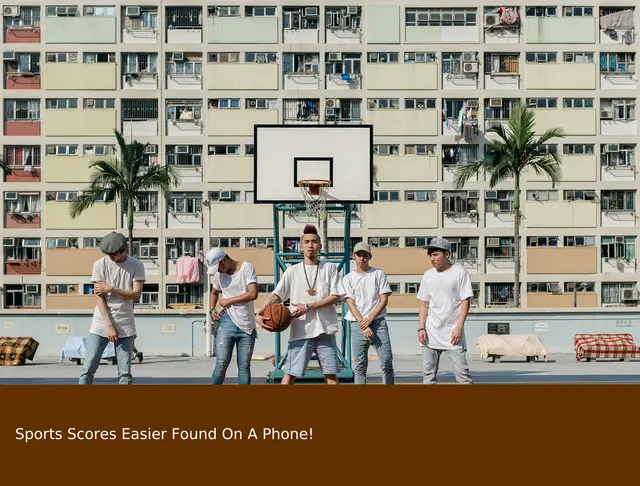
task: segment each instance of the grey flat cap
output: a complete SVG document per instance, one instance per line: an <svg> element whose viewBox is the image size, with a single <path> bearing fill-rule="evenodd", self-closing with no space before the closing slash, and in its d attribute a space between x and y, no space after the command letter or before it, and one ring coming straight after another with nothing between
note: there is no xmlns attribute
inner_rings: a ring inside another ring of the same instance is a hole
<svg viewBox="0 0 640 486"><path fill-rule="evenodd" d="M444 250L445 251L451 252L451 246L450 242L446 239L442 238L433 238L425 248L428 249Z"/></svg>
<svg viewBox="0 0 640 486"><path fill-rule="evenodd" d="M119 233L115 232L111 232L101 239L99 247L102 252L106 254L113 254L118 253L124 249L128 242L128 239L123 235Z"/></svg>

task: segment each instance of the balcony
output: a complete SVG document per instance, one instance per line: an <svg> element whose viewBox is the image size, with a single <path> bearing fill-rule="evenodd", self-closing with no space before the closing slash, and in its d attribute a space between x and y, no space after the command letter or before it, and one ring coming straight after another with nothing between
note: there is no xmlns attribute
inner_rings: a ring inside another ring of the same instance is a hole
<svg viewBox="0 0 640 486"><path fill-rule="evenodd" d="M368 109L365 116L367 123L374 125L377 136L438 136L438 126L440 122L439 110L435 109L402 109L402 111L396 103L395 108L379 108L382 104L389 100L373 99L367 99Z"/></svg>
<svg viewBox="0 0 640 486"><path fill-rule="evenodd" d="M559 63L525 62L525 77L527 90L592 90L596 89L597 67L594 62L567 62Z"/></svg>
<svg viewBox="0 0 640 486"><path fill-rule="evenodd" d="M128 6L121 8L122 30L122 43L126 44L153 43L157 43L160 37L160 33L158 29L158 8L151 6Z"/></svg>
<svg viewBox="0 0 640 486"><path fill-rule="evenodd" d="M142 138L149 137L156 137L158 134L158 99L122 99L122 106L123 134L130 137L138 137Z"/></svg>
<svg viewBox="0 0 640 486"><path fill-rule="evenodd" d="M442 212L443 228L476 228L480 227L479 206L479 190L461 191L457 192L449 191L444 191L442 197L443 201L442 208Z"/></svg>
<svg viewBox="0 0 640 486"><path fill-rule="evenodd" d="M283 53L282 58L282 64L283 78L282 85L285 90L316 90L320 89L321 83L321 78L319 72L319 53Z"/></svg>
<svg viewBox="0 0 640 486"><path fill-rule="evenodd" d="M84 7L83 16L80 16L79 8L70 6L46 6L45 28L45 44L115 44L117 40L117 21L114 7Z"/></svg>
<svg viewBox="0 0 640 486"><path fill-rule="evenodd" d="M465 90L469 91L479 89L479 82L480 68L478 56L477 52L449 53L442 53L442 89L449 90Z"/></svg>
<svg viewBox="0 0 640 486"><path fill-rule="evenodd" d="M250 203L244 203L240 202L234 203L218 202L220 203L212 203L210 207L210 226L219 230L249 230L260 229L269 230L273 228L273 210L271 205L257 205Z"/></svg>
<svg viewBox="0 0 640 486"><path fill-rule="evenodd" d="M4 104L5 111L4 120L4 135L20 137L29 136L40 136L41 132L40 109L40 99L23 99L15 100L5 99Z"/></svg>
<svg viewBox="0 0 640 486"><path fill-rule="evenodd" d="M315 44L319 43L320 38L319 34L320 16L320 10L317 6L289 7L285 6L283 9L283 42L286 44L300 44L311 43Z"/></svg>
<svg viewBox="0 0 640 486"><path fill-rule="evenodd" d="M454 136L461 141L471 142L480 134L478 122L479 101L476 99L463 100L457 99L443 99L443 113L441 117L442 132L443 136Z"/></svg>
<svg viewBox="0 0 640 486"><path fill-rule="evenodd" d="M4 181L8 183L36 182L40 182L41 178L41 150L40 146L4 146L4 162L11 170L11 174L4 173Z"/></svg>
<svg viewBox="0 0 640 486"><path fill-rule="evenodd" d="M10 10L4 17L4 44L36 44L41 42L41 25L40 6L7 6Z"/></svg>
<svg viewBox="0 0 640 486"><path fill-rule="evenodd" d="M183 192L181 193L173 193L167 203L166 226L167 229L203 229L202 196L202 192Z"/></svg>
<svg viewBox="0 0 640 486"><path fill-rule="evenodd" d="M166 128L165 135L170 136L201 136L203 133L202 108L202 101L198 100L167 100L166 105Z"/></svg>
<svg viewBox="0 0 640 486"><path fill-rule="evenodd" d="M205 78L207 90L278 90L278 64L274 62L249 62L239 63L239 53L209 53Z"/></svg>
<svg viewBox="0 0 640 486"><path fill-rule="evenodd" d="M44 74L46 81L46 88L49 90L65 90L69 91L90 90L92 91L117 90L117 65L115 62L115 54L109 54L109 58L113 60L109 62L46 62L44 68Z"/></svg>
<svg viewBox="0 0 640 486"><path fill-rule="evenodd" d="M601 135L637 135L636 100L632 98L630 99L600 99L600 127Z"/></svg>
<svg viewBox="0 0 640 486"><path fill-rule="evenodd" d="M40 238L23 238L3 237L3 246L5 262L4 269L5 275L40 275L41 271L41 242Z"/></svg>
<svg viewBox="0 0 640 486"><path fill-rule="evenodd" d="M117 226L116 207L115 203L110 203L100 202L85 211L73 220L69 214L70 201L72 197L65 198L63 195L77 197L77 193L47 192L47 201L45 204L45 227L50 230L115 230Z"/></svg>
<svg viewBox="0 0 640 486"><path fill-rule="evenodd" d="M603 190L600 197L601 213L601 227L636 227L637 215L635 208L636 202L636 191L632 190Z"/></svg>
<svg viewBox="0 0 640 486"><path fill-rule="evenodd" d="M637 236L605 236L603 235L601 239L601 253L600 257L601 263L602 273L607 274L636 274L638 269L637 254L636 248L637 244Z"/></svg>
<svg viewBox="0 0 640 486"><path fill-rule="evenodd" d="M4 88L8 90L39 90L41 86L40 53L19 53L6 51L4 54Z"/></svg>
<svg viewBox="0 0 640 486"><path fill-rule="evenodd" d="M527 274L533 275L538 274L555 275L553 274L568 275L598 274L598 259L597 248L594 246L586 246L584 247L528 247L526 250L526 264Z"/></svg>
<svg viewBox="0 0 640 486"><path fill-rule="evenodd" d="M122 77L121 81L123 90L156 90L159 86L158 59L158 55L154 53L127 53L122 55Z"/></svg>
<svg viewBox="0 0 640 486"><path fill-rule="evenodd" d="M202 182L203 176L202 154L203 150L202 145L168 145L166 148L166 157L167 165L172 165L175 169L181 184L198 183ZM150 203L149 206L155 206L157 212L157 200L154 204Z"/></svg>
<svg viewBox="0 0 640 486"><path fill-rule="evenodd" d="M405 201L401 202L380 202L366 207L366 220L368 230L379 229L433 229L439 227L439 205L435 202L426 202Z"/></svg>
<svg viewBox="0 0 640 486"><path fill-rule="evenodd" d="M362 89L362 66L361 53L326 52L325 57L325 64L326 68L325 85L327 90L358 90Z"/></svg>
<svg viewBox="0 0 640 486"><path fill-rule="evenodd" d="M565 16L557 17L547 16L543 17L539 16L526 16L524 24L525 40L526 44L594 44L596 41L595 30L596 32L596 18L592 15L590 16Z"/></svg>
<svg viewBox="0 0 640 486"><path fill-rule="evenodd" d="M599 208L595 201L585 200L565 200L563 201L529 201L525 202L524 221L527 228L596 228L598 225L598 216Z"/></svg>
<svg viewBox="0 0 640 486"><path fill-rule="evenodd" d="M4 284L4 309L40 309L41 305L40 284Z"/></svg>
<svg viewBox="0 0 640 486"><path fill-rule="evenodd" d="M104 256L98 248L46 248L46 257L47 265L45 271L47 277L58 276L83 276L90 277L92 274L93 265L95 261Z"/></svg>
<svg viewBox="0 0 640 486"><path fill-rule="evenodd" d="M521 80L520 75L519 58L519 54L515 53L508 54L496 53L486 53L484 57L484 87L488 90L515 90L520 89Z"/></svg>
<svg viewBox="0 0 640 486"><path fill-rule="evenodd" d="M90 136L105 137L109 137L113 136L113 131L117 124L116 120L117 116L114 106L114 99L108 100L85 99L85 109L47 109L45 113L46 120L45 131L45 136L75 136L86 137ZM91 103L95 105L100 103L104 106L109 106L109 108L88 108Z"/></svg>
<svg viewBox="0 0 640 486"><path fill-rule="evenodd" d="M521 20L520 15L516 18L514 14L519 9L516 7L486 7L484 10L483 24L484 32L484 43L509 44L516 44L520 43L521 31Z"/></svg>
<svg viewBox="0 0 640 486"><path fill-rule="evenodd" d="M635 7L609 7L600 9L599 26L599 42L602 44L616 44L629 45L634 44L636 40L635 25Z"/></svg>
<svg viewBox="0 0 640 486"><path fill-rule="evenodd" d="M632 90L636 89L638 79L636 73L635 65L636 55L632 52L624 53L600 53L600 85L601 89L613 89Z"/></svg>
<svg viewBox="0 0 640 486"><path fill-rule="evenodd" d="M240 16L238 10L234 16L227 12L219 12L220 7L209 7L207 22L207 44L278 44L278 20L275 7L245 7L245 16ZM225 15L220 17L221 13Z"/></svg>
<svg viewBox="0 0 640 486"><path fill-rule="evenodd" d="M603 182L631 182L636 180L636 144L620 144L614 143L612 144L602 144L600 156L600 177Z"/></svg>
<svg viewBox="0 0 640 486"><path fill-rule="evenodd" d="M200 44L203 42L202 29L202 17L203 11L202 7L183 7L174 6L166 8L166 42L174 44Z"/></svg>
<svg viewBox="0 0 640 486"><path fill-rule="evenodd" d="M325 8L325 42L328 44L360 44L362 36L361 20L362 14L362 8L358 6L340 7L331 7L329 6Z"/></svg>
<svg viewBox="0 0 640 486"><path fill-rule="evenodd" d="M514 217L513 198L514 194L513 190L504 191L502 190L485 190L484 196L484 200L485 211L484 215L485 227L490 228L512 228L514 224Z"/></svg>
<svg viewBox="0 0 640 486"><path fill-rule="evenodd" d="M41 227L41 216L40 193L36 192L12 192L4 191L4 210L5 214L4 229L36 229Z"/></svg>
<svg viewBox="0 0 640 486"><path fill-rule="evenodd" d="M166 83L167 89L184 90L198 90L202 89L202 53L174 52L166 54Z"/></svg>
<svg viewBox="0 0 640 486"><path fill-rule="evenodd" d="M142 192L137 194L137 200L134 200L133 209L133 216L134 230L139 230L156 229L160 228L160 215L158 201L158 192ZM122 205L121 223L121 227L127 228L127 216L126 207ZM143 248L144 256L148 256L151 254L150 245L146 245L146 249ZM155 252L157 257L157 241L155 247ZM133 243L135 247L139 240Z"/></svg>
<svg viewBox="0 0 640 486"><path fill-rule="evenodd" d="M439 73L438 66L435 60L428 62L418 62L405 60L405 63L367 63L366 68L367 89L372 90L437 90Z"/></svg>
<svg viewBox="0 0 640 486"><path fill-rule="evenodd" d="M515 268L514 251L514 237L485 237L485 274L501 274L508 273L513 274Z"/></svg>
<svg viewBox="0 0 640 486"><path fill-rule="evenodd" d="M315 125L320 123L320 112L319 114L320 103L320 99L284 99L283 102L284 107L283 122L285 124L311 124Z"/></svg>

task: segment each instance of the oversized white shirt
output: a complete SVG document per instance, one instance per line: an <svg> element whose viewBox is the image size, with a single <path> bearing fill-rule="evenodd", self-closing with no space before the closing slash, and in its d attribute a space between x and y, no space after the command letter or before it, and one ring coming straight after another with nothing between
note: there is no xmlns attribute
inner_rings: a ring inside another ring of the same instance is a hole
<svg viewBox="0 0 640 486"><path fill-rule="evenodd" d="M466 343L464 330L460 342L455 346L451 344L451 337L461 313L462 300L473 297L473 290L468 272L461 265L455 264L447 271L439 272L435 269L431 269L424 273L417 296L420 300L428 302L429 306L426 326L428 341L427 346L433 349L466 349Z"/></svg>
<svg viewBox="0 0 640 486"><path fill-rule="evenodd" d="M249 262L243 262L239 270L234 275L222 274L218 272L213 276L211 284L214 289L221 293L223 298L227 299L240 296L247 292L249 284L254 283L258 283L255 267ZM255 318L254 301L250 301L232 305L227 308L227 312L232 321L239 329L248 334L252 333L256 326Z"/></svg>
<svg viewBox="0 0 640 486"><path fill-rule="evenodd" d="M384 271L376 268L369 268L368 272L362 272L352 271L345 277L343 281L346 297L353 299L356 307L364 319L370 315L380 302L380 296L383 294L388 294L392 293L387 277ZM387 311L385 307L375 318L378 319L387 316ZM355 316L349 311L346 316L346 320L356 321Z"/></svg>
<svg viewBox="0 0 640 486"><path fill-rule="evenodd" d="M344 288L335 264L321 260L318 265L306 265L306 279L303 267L304 261L291 266L285 271L273 292L284 302L290 300L290 311L294 310L293 304L310 304L321 300L330 295L339 296L342 300L345 295ZM317 309L313 309L292 321L290 328L290 341L305 339L311 339L323 334L334 335L339 329L336 306L332 305ZM307 291L313 283L317 273L318 272L315 288L316 294L312 296Z"/></svg>

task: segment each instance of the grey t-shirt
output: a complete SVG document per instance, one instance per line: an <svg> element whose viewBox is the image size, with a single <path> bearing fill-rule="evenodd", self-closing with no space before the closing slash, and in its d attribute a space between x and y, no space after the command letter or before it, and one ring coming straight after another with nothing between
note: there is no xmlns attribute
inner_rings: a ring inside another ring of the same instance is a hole
<svg viewBox="0 0 640 486"><path fill-rule="evenodd" d="M93 283L102 282L117 288L128 290L133 290L133 281L145 281L145 272L143 262L129 255L123 263L117 263L105 256L94 263L91 279ZM135 336L136 332L133 301L124 299L118 295L110 295L106 297L107 305L113 323L120 338ZM90 331L88 332L105 337L107 336L107 326L103 320L99 309L96 304Z"/></svg>

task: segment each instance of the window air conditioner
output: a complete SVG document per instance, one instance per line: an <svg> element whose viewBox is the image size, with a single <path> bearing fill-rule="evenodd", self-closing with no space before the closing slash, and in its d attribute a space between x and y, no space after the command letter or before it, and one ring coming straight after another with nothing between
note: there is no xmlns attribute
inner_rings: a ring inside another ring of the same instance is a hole
<svg viewBox="0 0 640 486"><path fill-rule="evenodd" d="M179 293L179 285L167 285L167 293L170 294L175 294Z"/></svg>
<svg viewBox="0 0 640 486"><path fill-rule="evenodd" d="M331 61L341 61L342 59L342 54L338 52L330 52L328 55L328 60Z"/></svg>
<svg viewBox="0 0 640 486"><path fill-rule="evenodd" d="M5 51L3 54L3 60L7 60L12 61L16 59L14 51Z"/></svg>
<svg viewBox="0 0 640 486"><path fill-rule="evenodd" d="M356 6L348 6L347 9L347 15L358 15L358 7Z"/></svg>
<svg viewBox="0 0 640 486"><path fill-rule="evenodd" d="M304 15L307 17L317 17L318 15L318 8L316 7L305 7L304 11Z"/></svg>
<svg viewBox="0 0 640 486"><path fill-rule="evenodd" d="M20 15L20 7L18 6L4 6L3 9L3 16L6 17L19 17Z"/></svg>
<svg viewBox="0 0 640 486"><path fill-rule="evenodd" d="M26 285L25 286L25 293L31 294L32 293L38 293L39 291L39 285L33 284L28 284Z"/></svg>
<svg viewBox="0 0 640 486"><path fill-rule="evenodd" d="M13 238L3 238L3 247L11 247L15 246L15 239Z"/></svg>
<svg viewBox="0 0 640 486"><path fill-rule="evenodd" d="M144 149L144 154L157 154L157 146L155 145L147 145Z"/></svg>
<svg viewBox="0 0 640 486"><path fill-rule="evenodd" d="M478 100L467 100L466 103L467 107L474 108L478 108Z"/></svg>
<svg viewBox="0 0 640 486"><path fill-rule="evenodd" d="M171 237L166 239L166 244L169 245L175 245L176 242L174 237Z"/></svg>
<svg viewBox="0 0 640 486"><path fill-rule="evenodd" d="M18 200L18 196L17 192L6 192L4 196L4 200Z"/></svg>
<svg viewBox="0 0 640 486"><path fill-rule="evenodd" d="M492 98L490 99L489 100L489 107L492 108L502 108L502 99L496 98Z"/></svg>
<svg viewBox="0 0 640 486"><path fill-rule="evenodd" d="M175 153L178 154L188 154L189 152L189 146L185 145L180 145L175 147Z"/></svg>
<svg viewBox="0 0 640 486"><path fill-rule="evenodd" d="M500 244L499 238L487 238L487 247L498 247Z"/></svg>
<svg viewBox="0 0 640 486"><path fill-rule="evenodd" d="M139 17L141 13L141 11L140 7L136 6L128 6L125 11L125 15L128 17Z"/></svg>
<svg viewBox="0 0 640 486"><path fill-rule="evenodd" d="M487 27L491 27L499 25L500 21L500 16L497 14L485 14L484 19L484 25Z"/></svg>
<svg viewBox="0 0 640 486"><path fill-rule="evenodd" d="M180 52L174 52L173 54L172 52L171 59L174 61L180 61L184 60L184 53Z"/></svg>
<svg viewBox="0 0 640 486"><path fill-rule="evenodd" d="M479 191L475 190L473 190L467 192L467 197L470 199L475 199L479 198Z"/></svg>
<svg viewBox="0 0 640 486"><path fill-rule="evenodd" d="M624 236L616 236L615 238L615 242L618 243L624 243Z"/></svg>
<svg viewBox="0 0 640 486"><path fill-rule="evenodd" d="M619 144L607 144L606 148L606 152L610 153L611 152L619 152Z"/></svg>
<svg viewBox="0 0 640 486"><path fill-rule="evenodd" d="M497 191L492 190L489 190L485 191L485 199L497 199Z"/></svg>

